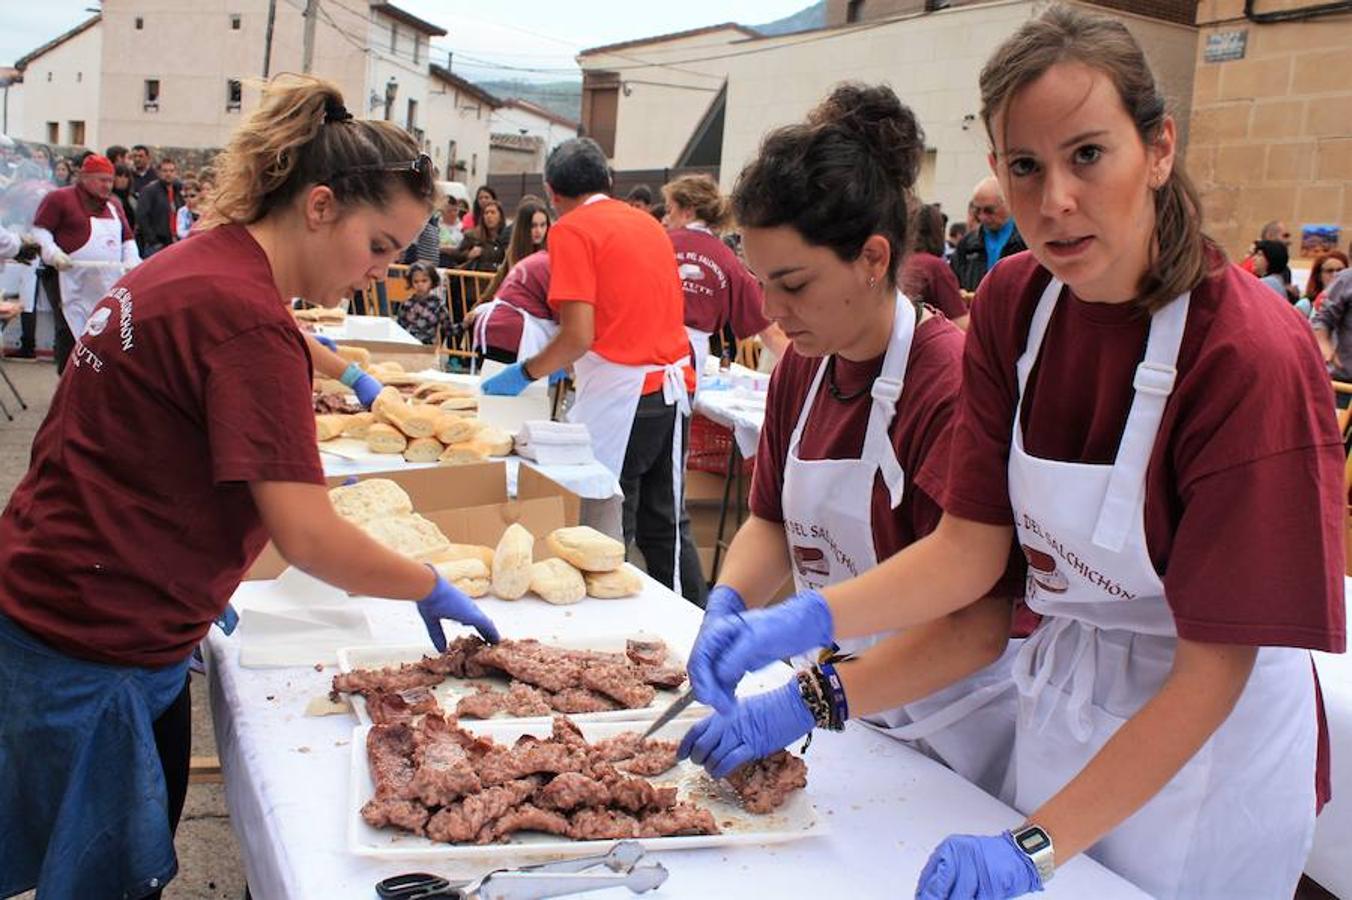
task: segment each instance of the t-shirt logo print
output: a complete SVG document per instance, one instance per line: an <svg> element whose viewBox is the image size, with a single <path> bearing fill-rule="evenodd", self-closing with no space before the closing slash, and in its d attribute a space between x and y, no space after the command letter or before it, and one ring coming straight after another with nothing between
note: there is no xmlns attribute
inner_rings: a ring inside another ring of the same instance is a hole
<svg viewBox="0 0 1352 900"><path fill-rule="evenodd" d="M679 277L683 280L696 281L703 280L704 276L703 270L699 265L692 263L683 263L678 268Z"/></svg>
<svg viewBox="0 0 1352 900"><path fill-rule="evenodd" d="M112 312L110 308L105 306L96 309L89 319L81 336L95 337L101 334L105 329L111 317Z"/></svg>
<svg viewBox="0 0 1352 900"><path fill-rule="evenodd" d="M1064 593L1068 589L1069 583L1067 577L1059 571L1055 557L1045 552L1035 549L1024 544L1022 549L1028 564L1028 576L1036 584L1051 593Z"/></svg>
<svg viewBox="0 0 1352 900"><path fill-rule="evenodd" d="M795 565L800 575L804 577L811 575L830 576L830 564L825 555L824 551L815 547L808 547L793 545L792 550Z"/></svg>

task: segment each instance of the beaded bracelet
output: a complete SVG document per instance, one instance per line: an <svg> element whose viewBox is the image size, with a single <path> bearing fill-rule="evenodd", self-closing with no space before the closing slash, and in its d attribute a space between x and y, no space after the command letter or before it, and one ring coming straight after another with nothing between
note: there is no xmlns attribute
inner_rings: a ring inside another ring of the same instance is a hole
<svg viewBox="0 0 1352 900"><path fill-rule="evenodd" d="M827 661L821 663L817 668L822 678L825 696L829 699L830 703L834 730L843 730L844 724L849 719L848 705L842 682L833 662Z"/></svg>

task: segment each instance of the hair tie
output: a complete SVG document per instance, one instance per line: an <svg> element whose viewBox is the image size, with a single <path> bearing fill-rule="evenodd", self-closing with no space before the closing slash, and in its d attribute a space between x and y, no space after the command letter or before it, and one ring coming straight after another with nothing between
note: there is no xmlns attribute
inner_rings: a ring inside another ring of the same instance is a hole
<svg viewBox="0 0 1352 900"><path fill-rule="evenodd" d="M340 102L331 99L325 102L325 123L342 122L353 119L352 114L346 110L345 106Z"/></svg>

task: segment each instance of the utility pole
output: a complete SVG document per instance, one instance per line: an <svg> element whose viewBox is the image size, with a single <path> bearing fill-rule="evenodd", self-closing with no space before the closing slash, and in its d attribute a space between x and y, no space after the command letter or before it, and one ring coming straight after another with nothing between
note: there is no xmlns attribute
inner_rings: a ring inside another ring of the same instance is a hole
<svg viewBox="0 0 1352 900"><path fill-rule="evenodd" d="M275 21L277 0L269 0L268 16L267 20L265 38L265 51L262 74L264 79L268 78L270 74L271 55Z"/></svg>
<svg viewBox="0 0 1352 900"><path fill-rule="evenodd" d="M311 72L313 59L316 21L318 12L319 0L306 0L306 7L304 13L302 72L307 73Z"/></svg>

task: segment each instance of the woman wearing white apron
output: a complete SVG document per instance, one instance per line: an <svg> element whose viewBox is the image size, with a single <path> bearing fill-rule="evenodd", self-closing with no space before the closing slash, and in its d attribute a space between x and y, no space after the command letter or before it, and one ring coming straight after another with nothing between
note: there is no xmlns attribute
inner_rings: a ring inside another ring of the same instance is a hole
<svg viewBox="0 0 1352 900"><path fill-rule="evenodd" d="M521 354L517 362L481 384L485 394L518 395L533 379L573 366L576 395L568 420L588 425L595 458L618 476L624 496L623 525L625 540L637 543L651 576L702 607L706 588L689 528L681 526L685 442L695 381L689 341L681 324L682 296L667 235L652 217L606 195L611 185L604 153L592 139L567 140L550 154L545 173L551 201L561 216L549 233L550 278L549 307L558 313L559 332L534 357Z"/></svg>
<svg viewBox="0 0 1352 900"><path fill-rule="evenodd" d="M729 328L738 341L759 335L765 348L777 359L782 357L787 341L782 332L767 319L763 310L764 302L760 286L739 258L717 235L731 220L729 204L712 178L705 175L686 175L665 184L662 188L666 211L661 223L668 228L674 248L685 301L684 323L693 348L696 373L703 378L712 335Z"/></svg>
<svg viewBox="0 0 1352 900"><path fill-rule="evenodd" d="M1085 851L1158 898L1290 898L1310 845L1317 804L1327 786L1309 649L1344 650L1342 450L1325 375L1306 323L1225 259L1202 233L1198 197L1174 158L1175 130L1139 45L1122 24L1103 17L1055 7L1024 26L998 50L982 72L983 117L992 143L992 164L1031 253L1011 256L988 274L974 303L941 522L935 533L861 578L712 629L692 655L691 674L698 693L718 693L762 660L796 648L792 634L849 635L921 623L964 603L999 573L998 553L1014 527L1029 562L1028 604L1044 618L1015 661L1020 717L1005 798L1028 817L1021 827L997 836L953 835L941 843L920 875L917 896L1003 898L1040 890L1063 861Z"/></svg>
<svg viewBox="0 0 1352 900"><path fill-rule="evenodd" d="M894 285L911 236L905 212L922 138L911 112L886 88L840 87L803 126L774 132L739 181L733 196L748 258L765 281L766 312L793 338L772 379L751 497L752 516L737 533L707 608L706 623L766 605L790 574L798 591L819 590L854 577L931 531L943 512L931 497L935 484L914 478L926 456L947 454L949 420L959 388L963 333L942 316L907 299ZM680 749L717 777L799 739L817 726L839 728L850 715L920 748L993 794L1000 788L1012 749L1015 716L1008 646L1012 601L1022 591L1021 566L1002 590L940 620L896 635L878 634L837 642L840 653L862 655L839 663L814 656L795 660L805 671L778 691L746 698L728 713L711 716L691 729ZM838 699L819 720L813 709L818 685ZM856 223L856 232L843 238L822 225L821 219ZM875 189L867 196L852 195L846 187L863 172ZM898 135L891 142L874 146L867 135L876 129Z"/></svg>
<svg viewBox="0 0 1352 900"><path fill-rule="evenodd" d="M493 294L493 299L474 308L470 313L473 330L473 350L482 357L509 364L538 355L558 332L559 326L548 303L550 268L548 251L542 250L525 257L514 265Z"/></svg>

